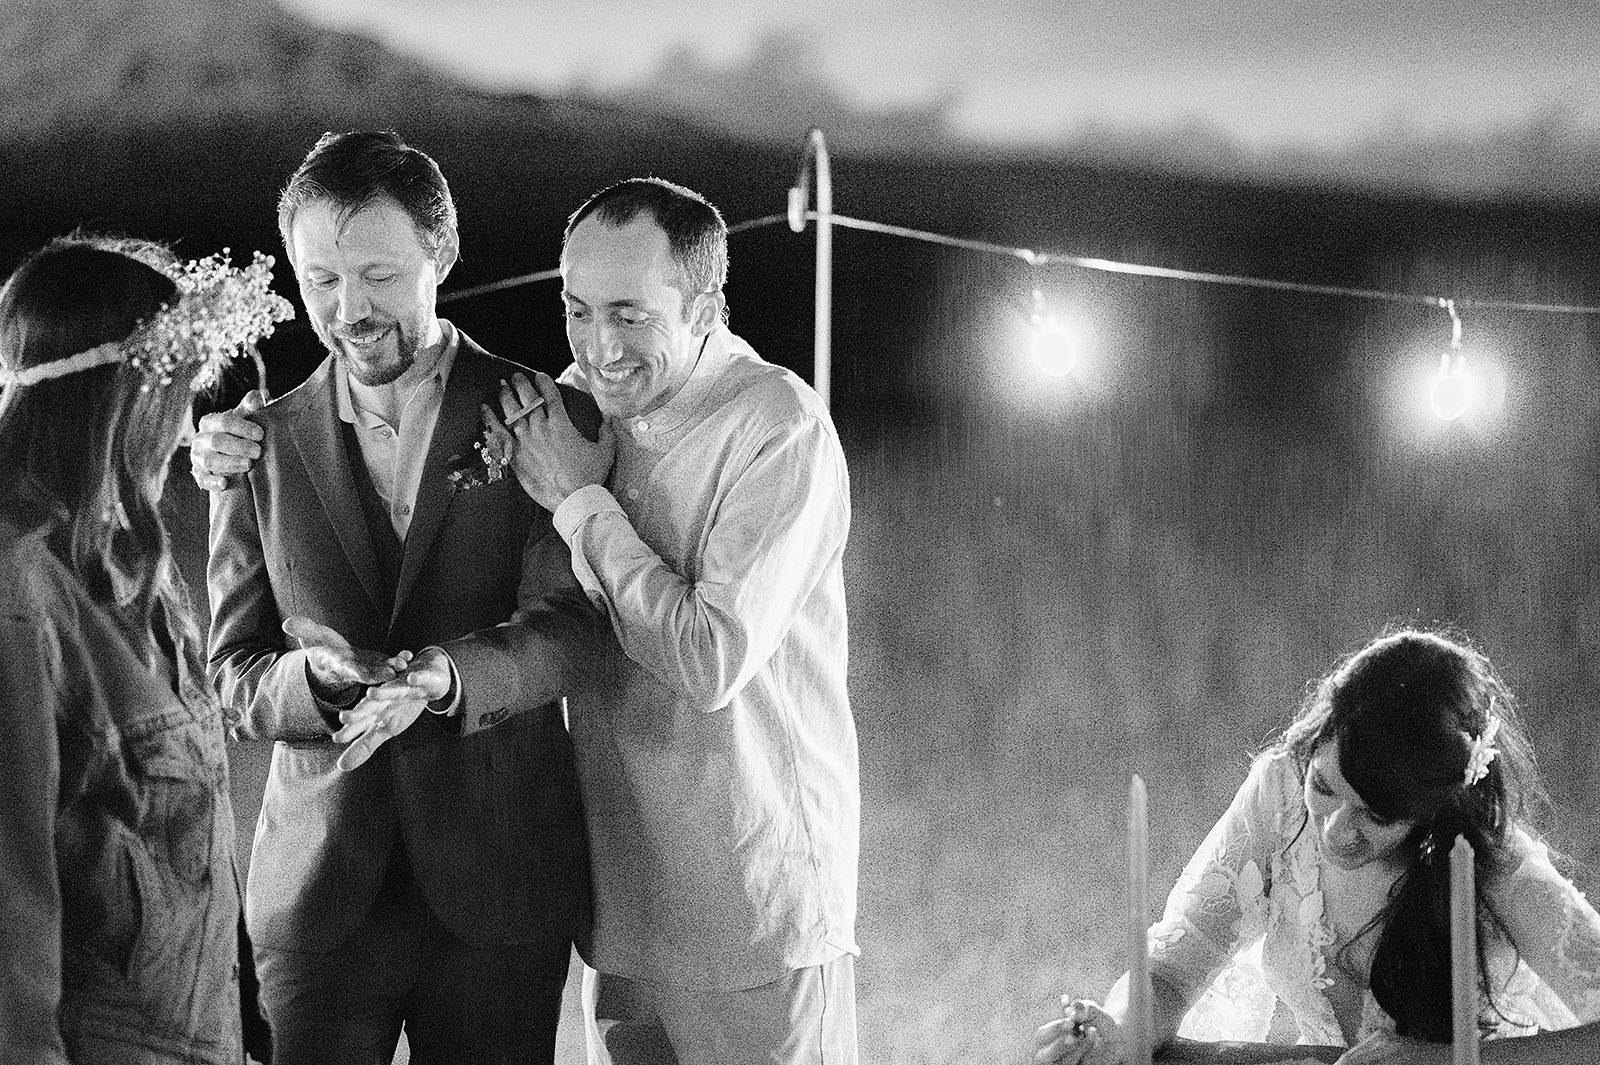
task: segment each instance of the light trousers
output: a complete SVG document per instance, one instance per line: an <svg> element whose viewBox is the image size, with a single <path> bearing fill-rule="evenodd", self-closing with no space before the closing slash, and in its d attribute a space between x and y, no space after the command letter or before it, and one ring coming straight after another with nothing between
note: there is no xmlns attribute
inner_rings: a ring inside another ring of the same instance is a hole
<svg viewBox="0 0 1600 1065"><path fill-rule="evenodd" d="M583 1001L590 1065L858 1065L853 956L845 954L827 963L793 971L772 983L737 991L690 989L658 982L633 979L584 968Z"/></svg>

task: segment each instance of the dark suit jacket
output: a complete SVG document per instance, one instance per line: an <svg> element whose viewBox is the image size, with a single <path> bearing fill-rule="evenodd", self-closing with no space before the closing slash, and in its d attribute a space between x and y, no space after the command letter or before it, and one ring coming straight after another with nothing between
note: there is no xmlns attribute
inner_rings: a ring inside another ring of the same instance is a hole
<svg viewBox="0 0 1600 1065"><path fill-rule="evenodd" d="M564 566L551 566L549 553L567 550L548 519L511 478L462 492L446 480L447 462L480 437L480 407L517 366L489 355L462 334L426 462L390 608L344 440L331 356L303 384L256 415L265 432L262 457L238 486L212 493L208 582L211 606L210 675L239 737L276 740L252 854L245 907L257 943L290 950L330 950L363 920L400 845L431 908L456 935L475 944L546 942L551 934L582 937L590 907L587 855L572 749L557 699L596 640L610 639L609 627ZM523 682L504 705L484 706L466 693L459 719L426 713L352 773L336 769L338 717L311 690L303 651L287 649L281 620L297 613L332 627L357 647L415 650L505 622L520 605L534 603L548 675ZM569 390L568 407L586 433L598 429L598 413L585 395ZM525 571L563 587L521 587Z"/></svg>

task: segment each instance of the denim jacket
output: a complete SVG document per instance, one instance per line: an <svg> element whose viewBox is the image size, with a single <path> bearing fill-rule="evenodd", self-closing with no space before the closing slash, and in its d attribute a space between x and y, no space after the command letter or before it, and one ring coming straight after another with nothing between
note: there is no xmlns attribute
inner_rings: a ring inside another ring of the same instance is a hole
<svg viewBox="0 0 1600 1065"><path fill-rule="evenodd" d="M0 519L0 856L0 1062L237 1065L242 1061L238 976L238 892L222 720L187 679L142 660L115 619L99 606L47 548L42 530L24 531Z"/></svg>

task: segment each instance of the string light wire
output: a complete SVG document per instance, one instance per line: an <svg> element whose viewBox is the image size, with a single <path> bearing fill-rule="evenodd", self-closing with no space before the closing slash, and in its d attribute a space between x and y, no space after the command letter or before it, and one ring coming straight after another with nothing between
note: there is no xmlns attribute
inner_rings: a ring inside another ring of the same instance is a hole
<svg viewBox="0 0 1600 1065"><path fill-rule="evenodd" d="M1031 266L1062 265L1103 272L1260 289L1354 298L1448 308L1454 321L1455 344L1459 345L1460 324L1456 309L1496 310L1565 315L1600 315L1600 305L1529 302L1501 299L1467 299L1389 290L1301 282L1149 265L1108 259L1046 252L829 213L827 217L834 226L1020 260ZM438 303L456 301L560 277L560 269L547 269L440 294ZM776 213L729 225L729 235L790 222L788 213ZM814 221L820 216L815 209L804 211L805 220Z"/></svg>

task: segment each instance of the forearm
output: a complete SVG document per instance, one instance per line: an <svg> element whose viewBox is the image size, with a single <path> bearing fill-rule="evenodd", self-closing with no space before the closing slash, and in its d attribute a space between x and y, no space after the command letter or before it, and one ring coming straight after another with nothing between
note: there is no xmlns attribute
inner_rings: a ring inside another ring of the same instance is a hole
<svg viewBox="0 0 1600 1065"><path fill-rule="evenodd" d="M66 1057L57 1020L62 989L60 898L45 900L28 880L40 866L36 856L18 855L6 840L0 866L7 871L0 878L6 901L0 904L0 1061L66 1065ZM47 871L53 880L56 872L52 861Z"/></svg>
<svg viewBox="0 0 1600 1065"><path fill-rule="evenodd" d="M620 511L591 519L574 538L574 559L582 558L608 606L615 638L626 656L701 711L713 711L726 705L772 651L730 601L738 596L734 589L704 581L692 584L646 546Z"/></svg>
<svg viewBox="0 0 1600 1065"><path fill-rule="evenodd" d="M457 707L460 731L464 736L496 724L518 713L546 705L586 683L593 662L616 646L608 619L590 600L573 573L566 544L546 519L540 518L530 530L524 547L516 610L511 619L441 645L452 662L459 687Z"/></svg>
<svg viewBox="0 0 1600 1065"><path fill-rule="evenodd" d="M1518 956L1571 1011L1577 1026L1600 1021L1600 915L1577 887L1553 865L1547 847L1520 830L1511 837L1522 858L1511 872L1489 878L1485 885L1486 899L1508 934Z"/></svg>
<svg viewBox="0 0 1600 1065"><path fill-rule="evenodd" d="M1600 1022L1582 1026L1525 1037L1484 1041L1480 1049L1480 1060L1493 1065L1569 1065L1573 1063L1600 1060ZM1449 1061L1449 1047L1444 1047L1445 1054L1434 1060L1444 1063Z"/></svg>
<svg viewBox="0 0 1600 1065"><path fill-rule="evenodd" d="M683 485L681 491L693 497L709 496L703 526L677 530L687 555L681 569L653 550L609 491L596 487L586 488L562 503L553 520L572 551L572 569L586 590L604 599L619 641L627 656L702 710L721 709L768 662L805 612L844 623L840 560L849 525L848 487L838 446L822 422L804 417L773 428L752 454L728 457L725 469L707 470L717 485ZM837 594L838 604L828 608L812 598Z"/></svg>
<svg viewBox="0 0 1600 1065"><path fill-rule="evenodd" d="M327 738L339 723L312 691L303 651L288 650L255 510L254 490L247 478L239 486L211 494L210 535L207 582L211 613L208 654L208 675L233 733L241 739L310 740Z"/></svg>
<svg viewBox="0 0 1600 1065"><path fill-rule="evenodd" d="M0 622L0 712L10 724L7 742L0 746L0 1062L66 1062L57 1021L62 982L62 911L54 836L60 779L54 688L44 682L45 665L35 654L35 618L9 617Z"/></svg>
<svg viewBox="0 0 1600 1065"><path fill-rule="evenodd" d="M259 644L248 646L232 646L219 649L211 660L209 673L235 738L243 740L288 741L311 741L329 738L340 726L337 714L343 706L323 697L313 687L304 652Z"/></svg>
<svg viewBox="0 0 1600 1065"><path fill-rule="evenodd" d="M582 686L589 677L592 665L614 641L607 618L580 596L575 600L563 597L520 612L516 618L440 645L453 662L460 686L458 707L461 735L468 735L499 723L516 714L548 704Z"/></svg>

